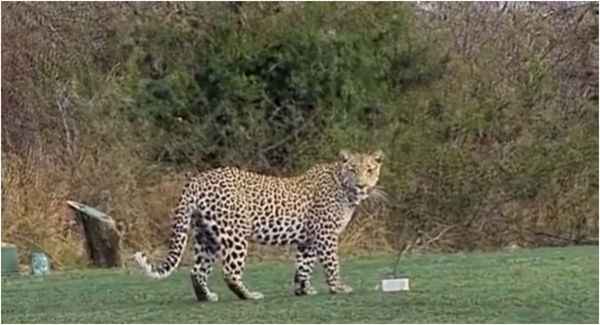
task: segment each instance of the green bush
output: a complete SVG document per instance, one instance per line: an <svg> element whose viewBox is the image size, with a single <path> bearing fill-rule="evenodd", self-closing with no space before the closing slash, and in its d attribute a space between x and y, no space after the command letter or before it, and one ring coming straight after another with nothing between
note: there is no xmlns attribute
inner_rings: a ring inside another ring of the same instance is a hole
<svg viewBox="0 0 600 325"><path fill-rule="evenodd" d="M395 116L408 113L411 109L404 106L404 99L411 89L428 84L443 73L444 58L429 53L427 44L421 44L410 38L414 33L407 8L402 4L337 4L297 5L291 13L263 17L260 13L250 12L245 27L237 25L235 14L226 14L213 19L203 27L205 33L196 33L185 25L174 24L160 27L141 25L135 35L144 40L133 49L128 45L123 48L133 53L131 69L144 72L129 85L134 99L127 108L130 117L151 121L164 136L159 154L160 160L182 163L229 163L241 161L275 170L305 167L323 155L330 156L342 147L365 148L369 141L385 146L384 137L374 137L373 127L380 131L393 130ZM156 56L171 58L157 68ZM190 9L199 16L205 5Z"/></svg>
<svg viewBox="0 0 600 325"><path fill-rule="evenodd" d="M457 229L445 237L452 243L441 247L477 247L529 240L526 231L579 229L590 220L572 205L558 202L551 208L542 207L545 199L564 191L571 193L572 185L554 185L572 176L587 199L594 194L593 162L597 154L597 139L584 135L598 126L590 117L598 111L590 107L579 116L564 113L549 60L531 56L500 97L491 80L498 65L486 57L493 49L484 50L476 62L451 62L474 68L446 74L451 57L440 50L443 32L436 38L416 29L410 8L399 3L357 4L326 3L293 5L269 11L258 6L244 6L243 15L227 4L194 4L185 8L194 21L185 18L156 22L141 22L119 45L125 62L123 87L131 99L120 111L135 125L151 125L158 135L154 153L155 161L202 169L217 165L237 164L272 173L303 170L314 163L334 157L340 148L359 150L382 148L388 154L382 183L391 197L387 219L396 230L408 227L419 236L431 236L449 227Z"/></svg>

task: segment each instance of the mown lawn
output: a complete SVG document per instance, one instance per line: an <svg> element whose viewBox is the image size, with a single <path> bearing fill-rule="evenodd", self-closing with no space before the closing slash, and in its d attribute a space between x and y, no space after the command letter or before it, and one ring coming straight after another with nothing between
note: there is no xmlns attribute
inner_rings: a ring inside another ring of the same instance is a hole
<svg viewBox="0 0 600 325"><path fill-rule="evenodd" d="M218 270L211 277L212 288L221 296L218 303L199 303L194 298L186 268L162 281L146 278L135 272L97 270L42 277L27 276L2 278L1 313L3 323L289 323L474 323L598 323L598 246L581 247L549 248L508 252L413 256L402 260L401 271L411 277L411 292L383 293L375 289L382 277L389 272L394 262L394 257L375 257L367 259L343 259L343 274L347 283L354 287L355 292L345 296L329 295L324 284L321 269L316 270L315 286L319 289L319 295L307 297L295 297L291 290L293 262L251 264L246 271L245 280L250 288L265 293L265 299L260 301L240 301L226 288Z"/></svg>

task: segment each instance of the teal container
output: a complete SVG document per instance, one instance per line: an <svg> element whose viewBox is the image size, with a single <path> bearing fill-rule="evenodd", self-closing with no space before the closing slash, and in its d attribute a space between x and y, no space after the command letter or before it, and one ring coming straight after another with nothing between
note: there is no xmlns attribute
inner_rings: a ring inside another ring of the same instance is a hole
<svg viewBox="0 0 600 325"><path fill-rule="evenodd" d="M11 275L19 275L18 262L18 252L16 246L12 245L1 246L1 268L2 276Z"/></svg>
<svg viewBox="0 0 600 325"><path fill-rule="evenodd" d="M30 257L30 271L32 275L45 275L50 273L50 261L48 257L44 252L37 250L31 252Z"/></svg>

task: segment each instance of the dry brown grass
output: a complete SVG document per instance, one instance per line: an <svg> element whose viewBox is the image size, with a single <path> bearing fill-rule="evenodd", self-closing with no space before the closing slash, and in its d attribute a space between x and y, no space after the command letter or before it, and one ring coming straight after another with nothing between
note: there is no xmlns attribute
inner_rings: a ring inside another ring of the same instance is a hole
<svg viewBox="0 0 600 325"><path fill-rule="evenodd" d="M159 260L164 256L167 246L171 213L186 178L183 173L164 171L146 171L123 153L119 154L106 154L106 159L84 155L71 168L61 168L45 165L32 153L26 161L17 156L7 154L3 155L2 174L2 223L3 241L16 244L20 249L22 262L26 263L27 253L32 247L40 247L50 255L56 268L67 268L86 266L88 262L84 239L71 211L66 204L66 200L73 200L96 206L113 217L122 233L122 252L125 263L130 264L127 257L140 248ZM392 247L389 241L391 229L383 202L379 200L361 208L343 236L341 247L345 254L360 255L377 250L382 252L389 251ZM250 254L251 259L290 259L294 249L253 245ZM184 263L189 261L192 255L188 251Z"/></svg>
<svg viewBox="0 0 600 325"><path fill-rule="evenodd" d="M122 246L123 254L127 255L135 249L141 248L151 251L161 248L168 236L169 214L182 183L177 175L163 176L156 171L154 184L146 187L140 185L147 174L137 175L122 175L122 170L104 166L99 177L92 173L86 172L92 163L88 161L70 170L53 169L38 163L34 159L24 163L19 157L4 155L2 167L2 242L14 243L19 247L22 263L27 257L27 252L33 247L40 247L50 255L56 267L67 268L84 265L88 263L84 240L82 233L74 219L75 215L66 204L66 200L73 200L95 206L108 213L114 218L123 234Z"/></svg>
<svg viewBox="0 0 600 325"><path fill-rule="evenodd" d="M22 262L26 257L26 252L33 247L40 247L49 253L57 266L80 262L84 253L83 246L77 243L80 239L71 232L70 228L73 224L67 216L68 212L64 202L69 196L69 186L65 181L60 182L59 172L39 163L29 162L25 162L19 157L3 153L2 162L2 241L16 244L20 248Z"/></svg>

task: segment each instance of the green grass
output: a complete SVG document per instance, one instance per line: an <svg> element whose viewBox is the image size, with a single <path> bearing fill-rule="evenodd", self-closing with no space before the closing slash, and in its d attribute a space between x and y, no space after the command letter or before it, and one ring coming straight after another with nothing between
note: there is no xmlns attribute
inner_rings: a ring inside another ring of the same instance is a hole
<svg viewBox="0 0 600 325"><path fill-rule="evenodd" d="M220 272L215 272L211 278L212 288L221 296L218 303L198 303L194 298L187 271L183 270L162 281L146 278L135 272L97 270L42 277L27 276L4 278L2 285L2 322L7 323L207 323L400 323L474 323L598 323L598 247L581 247L551 248L510 252L414 256L402 260L400 270L411 278L410 292L384 293L375 290L379 280L389 272L394 262L394 257L376 257L365 259L344 259L342 273L346 282L354 287L355 293L343 296L330 295L325 288L321 268L316 270L314 283L319 292L317 296L295 297L290 289L294 263L265 263L249 265L245 275L246 284L252 289L263 292L266 299L259 301L240 301L224 285Z"/></svg>

